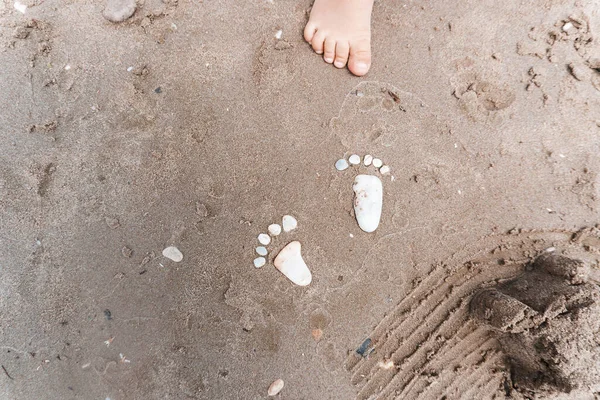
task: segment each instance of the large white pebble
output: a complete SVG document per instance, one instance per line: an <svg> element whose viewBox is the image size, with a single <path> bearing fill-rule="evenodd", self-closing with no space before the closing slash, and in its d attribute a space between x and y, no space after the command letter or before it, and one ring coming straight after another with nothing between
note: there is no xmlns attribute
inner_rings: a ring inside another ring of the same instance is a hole
<svg viewBox="0 0 600 400"><path fill-rule="evenodd" d="M268 396L275 396L283 389L284 385L284 381L281 379L276 379L270 386L268 390Z"/></svg>
<svg viewBox="0 0 600 400"><path fill-rule="evenodd" d="M268 231L271 236L277 236L281 233L282 229L280 225L278 224L272 224L268 226Z"/></svg>
<svg viewBox="0 0 600 400"><path fill-rule="evenodd" d="M256 253L261 256L266 256L268 253L267 248L263 246L258 246L260 247L256 247Z"/></svg>
<svg viewBox="0 0 600 400"><path fill-rule="evenodd" d="M256 257L253 262L255 267L258 268L259 268L263 267L266 263L266 259L263 257Z"/></svg>
<svg viewBox="0 0 600 400"><path fill-rule="evenodd" d="M258 235L258 240L261 244L266 245L268 245L271 241L271 239L269 235L262 233Z"/></svg>
<svg viewBox="0 0 600 400"><path fill-rule="evenodd" d="M380 168L383 164L382 160L378 158L374 158L372 162L373 166L377 168Z"/></svg>
<svg viewBox="0 0 600 400"><path fill-rule="evenodd" d="M371 165L373 160L373 156L371 155L366 155L364 158L364 164L365 166L369 166Z"/></svg>
<svg viewBox="0 0 600 400"><path fill-rule="evenodd" d="M165 248L162 253L164 257L168 258L174 262L178 262L182 261L183 257L183 255L179 249L173 246L168 246L170 247Z"/></svg>
<svg viewBox="0 0 600 400"><path fill-rule="evenodd" d="M296 229L297 225L298 225L297 221L293 216L289 215L284 215L282 221L283 229L285 232L289 232L295 229Z"/></svg>
<svg viewBox="0 0 600 400"><path fill-rule="evenodd" d="M349 157L349 163L353 165L356 165L360 164L360 156L356 154L354 154Z"/></svg>
<svg viewBox="0 0 600 400"><path fill-rule="evenodd" d="M342 171L348 168L349 166L348 162L344 159L340 159L335 163L335 167L338 171Z"/></svg>
<svg viewBox="0 0 600 400"><path fill-rule="evenodd" d="M312 275L301 255L301 244L297 241L293 241L283 248L279 253L275 259L274 262L275 267L287 277L291 281L295 284L301 286L306 286L310 284L312 280Z"/></svg>
<svg viewBox="0 0 600 400"><path fill-rule="evenodd" d="M384 175L390 173L390 167L386 165L383 165L379 170L380 173Z"/></svg>
<svg viewBox="0 0 600 400"><path fill-rule="evenodd" d="M372 175L361 175L355 177L353 188L355 194L354 203L354 209L356 218L360 228L366 232L372 232L376 230L380 221L382 211L383 193L381 180L377 177Z"/></svg>

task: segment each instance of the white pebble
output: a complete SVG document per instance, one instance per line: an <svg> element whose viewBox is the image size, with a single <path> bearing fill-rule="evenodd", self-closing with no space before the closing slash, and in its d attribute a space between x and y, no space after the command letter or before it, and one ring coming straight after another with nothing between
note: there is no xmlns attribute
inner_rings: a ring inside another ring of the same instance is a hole
<svg viewBox="0 0 600 400"><path fill-rule="evenodd" d="M129 72L133 71L134 67L132 66L131 66L127 68L127 72Z"/></svg>
<svg viewBox="0 0 600 400"><path fill-rule="evenodd" d="M275 259L274 262L275 267L287 277L293 283L300 286L306 286L310 284L312 280L312 275L301 255L301 244L297 241L293 241L283 248L279 253Z"/></svg>
<svg viewBox="0 0 600 400"><path fill-rule="evenodd" d="M361 163L360 156L355 154L354 154L349 157L349 163L353 165L357 165Z"/></svg>
<svg viewBox="0 0 600 400"><path fill-rule="evenodd" d="M258 235L258 240L261 244L266 245L268 245L271 241L271 239L269 235L262 233Z"/></svg>
<svg viewBox="0 0 600 400"><path fill-rule="evenodd" d="M272 224L268 226L268 231L271 236L277 236L281 233L282 229L280 225L278 224Z"/></svg>
<svg viewBox="0 0 600 400"><path fill-rule="evenodd" d="M283 31L281 29L277 31L275 35L275 38L279 40L282 38Z"/></svg>
<svg viewBox="0 0 600 400"><path fill-rule="evenodd" d="M383 193L381 180L377 177L372 175L357 175L354 181L353 188L355 194L354 205L355 216L360 228L366 232L372 232L376 230L380 221L382 211Z"/></svg>
<svg viewBox="0 0 600 400"><path fill-rule="evenodd" d="M266 259L263 257L258 257L253 261L255 268L259 268L263 267L266 263Z"/></svg>
<svg viewBox="0 0 600 400"><path fill-rule="evenodd" d="M275 396L283 389L284 385L284 381L281 379L276 379L270 386L268 390L268 396Z"/></svg>
<svg viewBox="0 0 600 400"><path fill-rule="evenodd" d="M344 159L340 159L335 163L335 167L338 171L342 171L348 168L349 166L348 162Z"/></svg>
<svg viewBox="0 0 600 400"><path fill-rule="evenodd" d="M22 2L16 1L15 0L14 7L15 9L23 14L25 14L25 13L27 9L27 5L20 3Z"/></svg>
<svg viewBox="0 0 600 400"><path fill-rule="evenodd" d="M390 173L390 167L386 165L383 165L379 170L380 173L384 175Z"/></svg>
<svg viewBox="0 0 600 400"><path fill-rule="evenodd" d="M262 246L258 246L257 248L256 246L256 253L261 256L265 256L269 253L268 252L266 248L267 247Z"/></svg>
<svg viewBox="0 0 600 400"><path fill-rule="evenodd" d="M382 160L378 158L374 158L372 162L373 166L377 168L380 168L383 164Z"/></svg>
<svg viewBox="0 0 600 400"><path fill-rule="evenodd" d="M562 29L565 33L566 32L572 28L573 28L573 24L570 22L566 22L568 23L565 23Z"/></svg>
<svg viewBox="0 0 600 400"><path fill-rule="evenodd" d="M293 216L289 215L285 215L282 221L283 229L285 232L289 232L295 229L296 229L297 225L298 225L297 221Z"/></svg>
<svg viewBox="0 0 600 400"><path fill-rule="evenodd" d="M366 155L364 158L364 164L365 166L369 166L371 165L373 160L373 156L371 155Z"/></svg>
<svg viewBox="0 0 600 400"><path fill-rule="evenodd" d="M173 246L168 246L170 247L165 248L162 253L164 257L165 257L175 262L179 262L183 260L183 255L179 249Z"/></svg>

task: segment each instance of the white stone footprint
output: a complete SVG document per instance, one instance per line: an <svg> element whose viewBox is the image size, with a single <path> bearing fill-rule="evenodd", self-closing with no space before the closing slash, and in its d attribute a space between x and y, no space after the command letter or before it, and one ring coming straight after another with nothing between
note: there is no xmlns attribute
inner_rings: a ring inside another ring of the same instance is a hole
<svg viewBox="0 0 600 400"><path fill-rule="evenodd" d="M300 286L306 286L310 284L312 280L312 275L301 254L301 244L297 241L293 241L289 243L279 252L274 261L274 266L288 278L293 283ZM283 232L287 233L297 228L298 222L292 215L285 215L282 219L282 225L275 223L268 226L268 234L262 233L258 235L258 240L261 246L256 247L256 253L260 256L255 258L253 263L256 268L262 268L266 263L266 257L269 251L265 246L270 245L272 238L278 237Z"/></svg>
<svg viewBox="0 0 600 400"><path fill-rule="evenodd" d="M355 177L353 185L354 197L354 208L355 214L359 227L364 231L368 233L374 232L378 227L380 222L383 206L383 189L381 180L377 176L373 175L360 174ZM383 164L382 160L371 155L367 154L362 161L365 166L372 166L376 168L380 174L385 175L390 174L390 167ZM347 169L351 166L357 166L361 164L361 157L356 154L352 154L348 159L342 158L335 163L335 166L338 171L343 171Z"/></svg>

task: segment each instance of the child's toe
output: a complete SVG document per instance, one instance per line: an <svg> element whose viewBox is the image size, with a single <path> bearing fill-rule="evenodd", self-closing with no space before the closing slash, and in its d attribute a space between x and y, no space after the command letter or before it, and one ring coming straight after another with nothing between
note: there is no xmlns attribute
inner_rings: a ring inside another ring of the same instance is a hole
<svg viewBox="0 0 600 400"><path fill-rule="evenodd" d="M310 44L317 30L317 27L313 24L309 22L305 27L304 32L304 39Z"/></svg>
<svg viewBox="0 0 600 400"><path fill-rule="evenodd" d="M343 41L339 41L336 45L335 58L334 62L334 66L338 68L343 68L346 64L348 59L350 47L348 42Z"/></svg>
<svg viewBox="0 0 600 400"><path fill-rule="evenodd" d="M336 51L336 43L335 39L327 38L325 41L324 51L324 55L323 57L325 62L329 63L333 63L335 57Z"/></svg>
<svg viewBox="0 0 600 400"><path fill-rule="evenodd" d="M325 35L317 30L313 37L311 41L311 44L314 50L317 54L323 54L324 48Z"/></svg>
<svg viewBox="0 0 600 400"><path fill-rule="evenodd" d="M371 56L370 39L362 39L354 42L350 44L350 56L348 64L348 68L354 75L361 76L365 75L369 71L371 64Z"/></svg>

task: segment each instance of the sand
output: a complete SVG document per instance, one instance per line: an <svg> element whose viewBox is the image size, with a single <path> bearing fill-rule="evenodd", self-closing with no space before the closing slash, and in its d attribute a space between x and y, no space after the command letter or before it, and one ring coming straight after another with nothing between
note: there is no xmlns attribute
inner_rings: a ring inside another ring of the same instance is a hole
<svg viewBox="0 0 600 400"><path fill-rule="evenodd" d="M266 399L269 386L279 378L285 382L280 399L490 398L518 397L498 339L468 318L469 297L481 286L520 275L525 264L549 247L596 257L600 249L597 229L600 138L600 74L593 68L599 55L600 9L593 1L538 0L534 1L376 2L373 17L374 67L364 79L326 65L301 39L311 1L139 1L133 17L116 24L104 19L101 1L25 0L25 15L6 1L0 3L0 222L1 397L11 399ZM360 230L352 213L352 170L336 171L335 160L353 154L373 154L392 168L383 185L384 207L378 231L368 234ZM298 240L314 279L308 287L295 287L271 264L278 250L292 240ZM296 216L299 226L270 243L267 266L254 269L256 236L287 213ZM171 245L183 253L183 261L175 263L160 254ZM558 398L593 398L589 393L554 395Z"/></svg>

